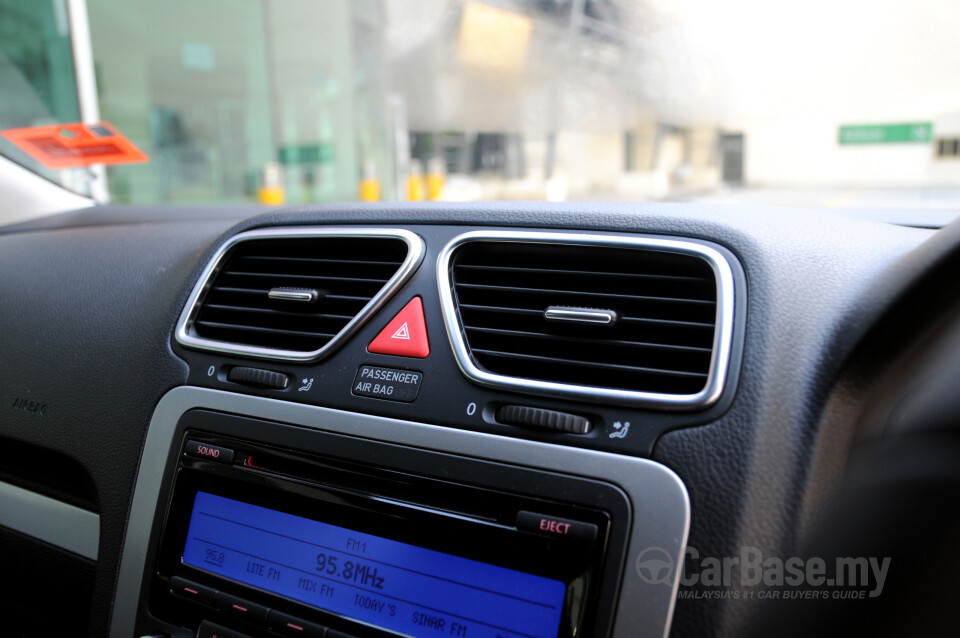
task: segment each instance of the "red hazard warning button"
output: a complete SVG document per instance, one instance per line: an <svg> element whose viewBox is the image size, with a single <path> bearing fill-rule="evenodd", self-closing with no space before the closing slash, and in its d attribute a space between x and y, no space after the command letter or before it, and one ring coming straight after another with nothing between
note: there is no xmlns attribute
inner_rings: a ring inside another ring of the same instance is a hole
<svg viewBox="0 0 960 638"><path fill-rule="evenodd" d="M430 352L421 297L414 297L387 325L373 341L368 345L368 351L374 353L421 358L427 357Z"/></svg>

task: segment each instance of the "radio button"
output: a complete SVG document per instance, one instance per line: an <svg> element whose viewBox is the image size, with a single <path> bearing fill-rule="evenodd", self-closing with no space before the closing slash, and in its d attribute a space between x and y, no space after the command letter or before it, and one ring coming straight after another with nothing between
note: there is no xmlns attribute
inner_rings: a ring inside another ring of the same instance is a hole
<svg viewBox="0 0 960 638"><path fill-rule="evenodd" d="M181 577L174 576L170 580L171 592L180 596L194 600L207 605L213 605L217 594L217 590L199 584Z"/></svg>
<svg viewBox="0 0 960 638"><path fill-rule="evenodd" d="M186 455L224 463L232 463L234 456L234 451L228 448L221 447L192 440L187 440L185 447Z"/></svg>
<svg viewBox="0 0 960 638"><path fill-rule="evenodd" d="M196 638L251 638L247 635L208 621L203 621L197 631Z"/></svg>
<svg viewBox="0 0 960 638"><path fill-rule="evenodd" d="M527 511L518 511L516 519L516 529L554 537L588 541L592 541L596 539L598 529L595 524L554 517Z"/></svg>
<svg viewBox="0 0 960 638"><path fill-rule="evenodd" d="M220 591L216 599L216 607L223 612L239 617L243 618L253 623L262 623L266 621L269 608L254 603L241 598L230 595Z"/></svg>
<svg viewBox="0 0 960 638"><path fill-rule="evenodd" d="M327 628L323 626L310 623L296 617L274 610L270 610L268 617L268 622L271 629L280 635L293 637L298 636L312 638L324 638L327 634Z"/></svg>

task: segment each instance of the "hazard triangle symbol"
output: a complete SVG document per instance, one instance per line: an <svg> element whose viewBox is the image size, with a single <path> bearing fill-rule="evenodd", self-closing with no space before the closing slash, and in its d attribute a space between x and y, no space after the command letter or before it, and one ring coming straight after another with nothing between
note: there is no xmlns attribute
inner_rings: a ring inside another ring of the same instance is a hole
<svg viewBox="0 0 960 638"><path fill-rule="evenodd" d="M410 340L410 334L407 322L404 322L400 328L390 337L393 339Z"/></svg>
<svg viewBox="0 0 960 638"><path fill-rule="evenodd" d="M420 297L414 297L381 331L375 339L368 345L368 351L372 353L419 358L426 358L430 353L422 301Z"/></svg>

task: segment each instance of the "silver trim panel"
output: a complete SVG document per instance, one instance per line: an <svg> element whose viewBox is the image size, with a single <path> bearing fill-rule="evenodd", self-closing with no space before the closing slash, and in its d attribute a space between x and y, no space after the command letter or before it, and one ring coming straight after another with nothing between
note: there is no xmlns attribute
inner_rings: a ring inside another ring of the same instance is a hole
<svg viewBox="0 0 960 638"><path fill-rule="evenodd" d="M110 637L125 638L134 635L135 621L147 567L148 544L161 492L161 484L179 418L190 409L203 408L310 427L319 430L431 450L608 481L621 487L630 499L633 515L612 634L615 638L664 637L668 634L679 583L690 520L689 496L681 480L667 467L646 459L519 439L507 439L496 435L347 412L203 388L181 387L167 392L156 408L146 436L122 551ZM644 550L657 548L672 561L673 571L667 582L650 582L641 577L636 565Z"/></svg>
<svg viewBox="0 0 960 638"><path fill-rule="evenodd" d="M0 482L0 525L66 550L92 560L97 560L98 556L100 528L100 518L97 514L38 493L4 482Z"/></svg>
<svg viewBox="0 0 960 638"><path fill-rule="evenodd" d="M417 234L401 229L337 227L293 227L250 230L236 235L225 242L218 250L204 269L185 306L178 321L175 333L176 340L185 347L234 355L266 359L305 362L317 361L328 355L353 334L403 286L421 263L425 250L423 241ZM403 240L408 246L407 256L398 270L383 287L343 329L321 348L313 351L298 351L267 348L206 339L195 335L192 325L209 288L218 272L227 251L240 242L257 239L284 239L323 238L328 237L355 238L390 238Z"/></svg>
<svg viewBox="0 0 960 638"><path fill-rule="evenodd" d="M706 407L716 402L722 394L730 361L733 336L735 290L733 272L726 258L718 251L706 245L687 240L565 232L474 231L460 235L449 242L439 254L437 268L437 279L443 317L449 341L461 372L470 380L482 386L568 398L584 398L621 404L676 409L693 409ZM682 395L634 391L542 381L496 374L481 369L470 356L454 300L450 276L451 261L456 249L467 243L476 241L491 242L542 243L646 249L696 256L707 261L714 273L717 284L716 324L710 368L705 386L699 393Z"/></svg>

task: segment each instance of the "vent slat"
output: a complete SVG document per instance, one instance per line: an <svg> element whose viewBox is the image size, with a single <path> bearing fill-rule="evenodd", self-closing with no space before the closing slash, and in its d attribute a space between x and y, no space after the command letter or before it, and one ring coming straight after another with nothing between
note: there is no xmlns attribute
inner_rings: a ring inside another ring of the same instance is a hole
<svg viewBox="0 0 960 638"><path fill-rule="evenodd" d="M662 394L693 395L705 389L712 365L717 311L717 282L712 264L698 255L639 247L575 245L558 243L477 241L460 245L450 264L451 285L465 344L474 362L481 370L507 377L607 389ZM609 310L618 316L611 325L582 324L547 320L543 314L551 305Z"/></svg>
<svg viewBox="0 0 960 638"><path fill-rule="evenodd" d="M301 318L306 317L313 317L329 319L335 319L348 321L353 318L353 315L339 315L335 314L318 312L314 313L285 311L267 308L245 307L210 303L206 305L206 308L238 312L257 313L262 313L277 316L281 316Z"/></svg>
<svg viewBox="0 0 960 638"><path fill-rule="evenodd" d="M551 364L564 364L593 369L598 368L614 369L631 372L639 372L691 378L706 378L707 374L693 372L662 369L606 363L602 364L591 362L567 359L559 357L549 357L480 349L475 349L472 351L476 354L528 361L539 361Z"/></svg>
<svg viewBox="0 0 960 638"><path fill-rule="evenodd" d="M257 294L265 297L270 289L268 288L260 288L256 289L216 286L212 288L212 292L223 292L241 294ZM340 295L328 294L323 298L329 300L369 301L369 297L360 296Z"/></svg>
<svg viewBox="0 0 960 638"><path fill-rule="evenodd" d="M706 328L712 331L716 324L703 322L683 321L657 319L642 317L621 317L620 321L626 323L654 325L671 325L695 328Z"/></svg>
<svg viewBox="0 0 960 638"><path fill-rule="evenodd" d="M695 328L706 328L711 330L715 327L713 323L669 320L644 318L638 317L621 317L619 322L638 324L661 325L681 326ZM506 307L504 306L493 306L474 304L459 303L458 308L464 309L500 313L516 314L542 317L543 311L530 309Z"/></svg>
<svg viewBox="0 0 960 638"><path fill-rule="evenodd" d="M669 275L645 273L594 271L571 269L557 269L530 267L523 267L493 266L469 264L460 264L457 269L484 271L498 273L502 272L547 274L560 275L578 275L608 277L621 277L635 279L644 279L707 282L713 284L713 279L697 276Z"/></svg>
<svg viewBox="0 0 960 638"><path fill-rule="evenodd" d="M300 263L311 263L334 264L343 266L360 265L367 265L396 267L396 262L391 261L344 259L329 258L280 256L266 255L249 255L242 258L244 259L262 261L294 261Z"/></svg>
<svg viewBox="0 0 960 638"><path fill-rule="evenodd" d="M197 321L197 325L247 332L254 332L274 334L275 333L313 338L320 337L332 338L335 334L316 332L311 332L285 329L271 328L267 328L259 326L254 326L221 322L201 321Z"/></svg>
<svg viewBox="0 0 960 638"><path fill-rule="evenodd" d="M384 284L389 279L377 279L353 277L343 277L324 275L310 275L286 273L268 273L235 271L231 271L223 274L227 276L284 279L295 279L307 281L338 281L347 282Z"/></svg>
<svg viewBox="0 0 960 638"><path fill-rule="evenodd" d="M562 335L516 330L509 330L493 328L472 326L466 328L467 332L477 332L514 337L550 340L567 343L571 341L584 344L609 345L647 349L653 349L670 351L708 353L712 352L712 348L679 345L660 343L651 343L639 341L630 341L618 339L586 338L588 337Z"/></svg>
<svg viewBox="0 0 960 638"><path fill-rule="evenodd" d="M479 284L457 283L456 288L464 288L477 290L494 291L501 293L506 292L516 292L528 294L571 295L581 296L592 299L600 298L637 300L657 302L715 305L715 301L684 298L675 298L638 295L596 292L575 290L567 290L540 288L529 288L500 284Z"/></svg>
<svg viewBox="0 0 960 638"><path fill-rule="evenodd" d="M402 266L408 254L408 244L399 237L351 237L332 234L328 236L255 238L235 244L221 260L222 266L209 284L207 293L196 313L191 329L197 337L231 346L247 346L307 354L318 351L338 335L383 288ZM267 293L273 288L286 286L322 290L319 301L306 304L269 298Z"/></svg>

